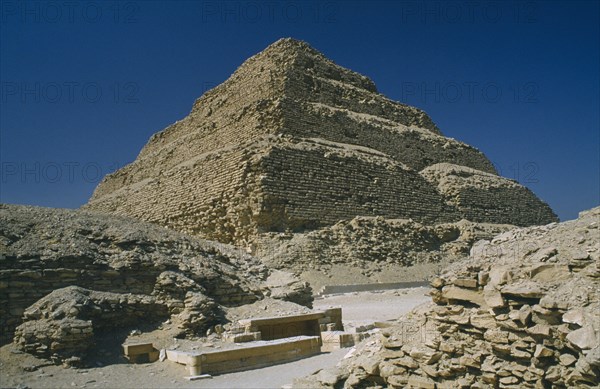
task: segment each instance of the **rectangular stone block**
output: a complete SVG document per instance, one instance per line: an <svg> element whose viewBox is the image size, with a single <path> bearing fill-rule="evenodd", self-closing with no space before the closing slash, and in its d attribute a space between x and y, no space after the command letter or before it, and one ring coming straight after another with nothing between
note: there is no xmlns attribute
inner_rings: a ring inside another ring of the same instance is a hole
<svg viewBox="0 0 600 389"><path fill-rule="evenodd" d="M471 288L477 288L477 280L473 279L461 278L454 280L453 284L460 287Z"/></svg>
<svg viewBox="0 0 600 389"><path fill-rule="evenodd" d="M322 351L327 352L342 348L351 347L355 344L354 334L340 331L324 331L321 333L322 345Z"/></svg>
<svg viewBox="0 0 600 389"><path fill-rule="evenodd" d="M169 360L177 363L182 364L189 366L195 366L199 361L197 357L199 353L179 351L177 350L166 350L166 354L167 360Z"/></svg>
<svg viewBox="0 0 600 389"><path fill-rule="evenodd" d="M320 327L319 320L325 317L324 312L314 312L306 314L274 317L257 318L240 320L239 324L245 327L246 333L256 332L260 332L260 339L265 340L271 340L280 339L298 336L319 336L321 331Z"/></svg>
<svg viewBox="0 0 600 389"><path fill-rule="evenodd" d="M442 297L448 300L454 300L465 301L473 303L478 305L483 308L488 308L482 293L478 291L454 286L445 286L442 290Z"/></svg>
<svg viewBox="0 0 600 389"><path fill-rule="evenodd" d="M317 320L323 318L326 314L323 312L313 312L313 313L294 315L285 316L269 317L248 319L240 320L239 323L247 328L250 327L257 327L263 325L270 324L268 325L284 324L303 321L312 320Z"/></svg>
<svg viewBox="0 0 600 389"><path fill-rule="evenodd" d="M266 342L256 345L227 350L218 350L199 353L191 353L173 350L167 350L167 359L187 366L190 375L217 374L244 370L268 366L291 361L320 353L320 338L316 336L302 336L294 338L282 339Z"/></svg>
<svg viewBox="0 0 600 389"><path fill-rule="evenodd" d="M159 357L160 352L154 348L152 343L141 343L139 344L127 344L123 345L125 357L132 363L149 363L157 361Z"/></svg>
<svg viewBox="0 0 600 389"><path fill-rule="evenodd" d="M154 351L154 348L152 343L140 343L136 344L123 344L124 354L127 356L131 356L148 353Z"/></svg>
<svg viewBox="0 0 600 389"><path fill-rule="evenodd" d="M261 333L259 332L250 332L252 333L230 334L229 334L224 337L225 341L233 343L239 343L256 341L261 340Z"/></svg>

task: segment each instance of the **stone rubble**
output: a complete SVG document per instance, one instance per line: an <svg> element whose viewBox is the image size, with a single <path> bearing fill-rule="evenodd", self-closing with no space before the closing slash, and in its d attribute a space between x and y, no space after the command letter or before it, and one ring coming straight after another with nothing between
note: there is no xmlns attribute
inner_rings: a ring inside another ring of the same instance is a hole
<svg viewBox="0 0 600 389"><path fill-rule="evenodd" d="M429 226L412 220L396 219L386 219L382 217L356 217L350 220L343 220L332 226L304 233L286 234L266 234L256 254L269 268L300 271L312 268L319 268L327 272L327 267L335 264L362 267L366 264L398 264L409 267L418 264L462 259L467 256L472 245L480 239L490 239L498 234L516 228L512 225L477 223L462 220L456 223L446 223Z"/></svg>
<svg viewBox="0 0 600 389"><path fill-rule="evenodd" d="M423 305L398 320L395 326L382 329L380 337L362 343L335 369L318 372L295 382L295 387L334 387L338 388L379 387L410 388L597 388L600 384L600 207L581 213L577 220L536 227L514 229L499 235L490 241L480 241L474 246L468 259L451 264L440 277L432 280L431 303Z"/></svg>
<svg viewBox="0 0 600 389"><path fill-rule="evenodd" d="M269 278L270 272L260 261L236 248L187 236L158 226L126 218L79 211L8 205L0 205L0 339L3 344L13 340L20 349L55 361L70 360L75 364L93 348L97 336L111 328L134 328L140 324L157 326L166 319L171 320L181 336L197 336L223 321L224 310L258 301L266 297L312 305L312 290L309 285L284 272L280 276L286 283L278 283Z"/></svg>
<svg viewBox="0 0 600 389"><path fill-rule="evenodd" d="M75 365L79 363L95 345L95 336L99 332L135 327L141 322L164 320L169 317L168 307L152 296L92 291L75 286L54 290L24 311L24 321L15 331L14 343L22 350L38 356ZM204 314L211 310L203 310Z"/></svg>

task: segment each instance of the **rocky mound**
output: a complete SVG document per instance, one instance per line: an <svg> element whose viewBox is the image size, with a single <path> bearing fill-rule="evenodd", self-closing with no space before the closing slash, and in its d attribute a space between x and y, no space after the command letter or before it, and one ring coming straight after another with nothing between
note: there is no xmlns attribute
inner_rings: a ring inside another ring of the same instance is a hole
<svg viewBox="0 0 600 389"><path fill-rule="evenodd" d="M155 324L169 317L179 325L181 336L201 333L224 317L223 308L252 303L267 295L311 306L312 296L310 286L289 276L283 280L268 279L269 271L261 262L233 247L188 236L154 225L122 217L100 215L88 212L8 205L0 205L0 327L3 343L10 341L17 326L15 340L22 349L47 357L62 359L79 356L93 345L93 337L108 328L125 327L141 322Z"/></svg>
<svg viewBox="0 0 600 389"><path fill-rule="evenodd" d="M432 282L432 302L399 319L396 325L382 330L378 338L359 345L338 369L321 371L296 383L297 387L330 387L473 388L499 387L503 388L598 387L600 379L600 207L580 214L579 219L559 224L513 230L499 235L490 241L482 241L474 246L469 259L452 264L441 276Z"/></svg>
<svg viewBox="0 0 600 389"><path fill-rule="evenodd" d="M19 348L29 353L59 361L66 360L72 364L80 363L80 357L85 356L96 343L95 337L103 332L118 331L124 328L137 328L140 323L155 324L170 317L168 307L153 296L91 291L75 286L54 290L24 311L24 322L16 328L15 341ZM205 317L212 309L204 307L198 316L205 324L214 317Z"/></svg>
<svg viewBox="0 0 600 389"><path fill-rule="evenodd" d="M290 269L300 274L311 269L319 269L331 275L328 284L344 283L344 278L339 276L339 272L328 272L331 266L347 266L364 269L379 268L383 269L386 265L399 265L403 267L412 267L423 264L445 263L468 256L471 246L480 239L490 239L497 234L516 228L510 225L475 223L464 220L454 223L439 224L430 226L406 219L386 219L382 217L356 217L351 220L339 222L332 226L304 233L275 233L265 234L256 251L256 255L271 269ZM423 274L419 280L425 279L428 274Z"/></svg>

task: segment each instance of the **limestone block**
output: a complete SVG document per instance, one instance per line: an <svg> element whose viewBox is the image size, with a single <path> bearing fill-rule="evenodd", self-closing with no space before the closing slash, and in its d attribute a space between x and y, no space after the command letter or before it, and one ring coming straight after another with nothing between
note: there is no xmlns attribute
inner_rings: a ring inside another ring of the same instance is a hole
<svg viewBox="0 0 600 389"><path fill-rule="evenodd" d="M577 324L578 326L582 326L584 325L586 320L585 315L586 317L584 310L581 308L577 308L569 310L562 315L562 321L566 323Z"/></svg>
<svg viewBox="0 0 600 389"><path fill-rule="evenodd" d="M530 276L534 281L541 282L557 281L561 280L565 280L571 277L571 273L567 265L548 264L542 263L544 264L536 264L530 271Z"/></svg>
<svg viewBox="0 0 600 389"><path fill-rule="evenodd" d="M592 326L588 325L578 329L568 334L566 338L572 344L582 350L592 349L598 346L598 338Z"/></svg>
<svg viewBox="0 0 600 389"><path fill-rule="evenodd" d="M153 344L151 343L138 343L136 344L123 344L123 348L125 356L132 356L141 354L145 354L153 351L154 349Z"/></svg>
<svg viewBox="0 0 600 389"><path fill-rule="evenodd" d="M457 300L470 302L478 305L481 307L487 307L485 300L481 292L454 286L445 286L442 290L442 295L444 299L451 300Z"/></svg>
<svg viewBox="0 0 600 389"><path fill-rule="evenodd" d="M459 287L472 288L477 288L477 280L475 279L460 278L453 281L453 284Z"/></svg>
<svg viewBox="0 0 600 389"><path fill-rule="evenodd" d="M539 344L536 347L534 354L534 357L539 358L543 358L550 357L554 355L554 352L550 349L546 347Z"/></svg>
<svg viewBox="0 0 600 389"><path fill-rule="evenodd" d="M502 287L501 292L504 295L513 296L521 298L536 298L538 299L543 297L545 293L539 286L537 283L529 282L522 282L520 283L512 284Z"/></svg>
<svg viewBox="0 0 600 389"><path fill-rule="evenodd" d="M416 375L411 375L408 379L407 383L410 387L414 388L429 389L435 389L436 385L435 386L435 381L427 377L424 377Z"/></svg>
<svg viewBox="0 0 600 389"><path fill-rule="evenodd" d="M561 354L559 358L560 364L564 366L570 366L574 364L577 360L577 358L571 354Z"/></svg>
<svg viewBox="0 0 600 389"><path fill-rule="evenodd" d="M483 293L483 297L486 304L491 308L501 308L506 306L506 302L499 291L492 287L487 288L489 287L485 286Z"/></svg>

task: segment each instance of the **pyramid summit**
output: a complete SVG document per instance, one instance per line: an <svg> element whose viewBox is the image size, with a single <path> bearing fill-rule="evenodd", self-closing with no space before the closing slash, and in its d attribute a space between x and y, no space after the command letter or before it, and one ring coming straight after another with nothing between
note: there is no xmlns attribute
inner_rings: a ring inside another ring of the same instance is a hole
<svg viewBox="0 0 600 389"><path fill-rule="evenodd" d="M369 78L337 65L304 42L287 38L277 41L242 64L229 79L197 99L189 115L151 137L134 162L104 178L84 208L106 213L131 216L209 239L246 246L265 234L276 232L299 232L315 230L358 217L380 216L389 219L409 219L429 225L455 222L464 219L477 223L491 223L523 226L548 223L558 220L549 206L517 182L498 176L491 162L476 148L444 136L427 114L421 110L389 99L378 93L375 84Z"/></svg>

